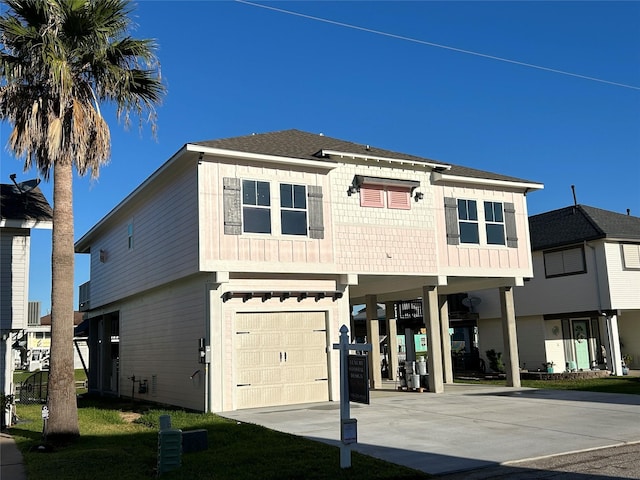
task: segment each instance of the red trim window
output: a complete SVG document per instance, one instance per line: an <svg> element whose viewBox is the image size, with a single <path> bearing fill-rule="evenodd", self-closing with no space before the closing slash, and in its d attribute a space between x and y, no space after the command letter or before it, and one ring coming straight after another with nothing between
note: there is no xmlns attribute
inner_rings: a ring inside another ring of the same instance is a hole
<svg viewBox="0 0 640 480"><path fill-rule="evenodd" d="M411 199L410 190L406 188L389 186L387 188L387 204L389 209L401 209L408 210L411 208L410 199Z"/></svg>
<svg viewBox="0 0 640 480"><path fill-rule="evenodd" d="M367 207L384 208L384 187L379 185L362 185L360 188L360 205L363 207Z"/></svg>

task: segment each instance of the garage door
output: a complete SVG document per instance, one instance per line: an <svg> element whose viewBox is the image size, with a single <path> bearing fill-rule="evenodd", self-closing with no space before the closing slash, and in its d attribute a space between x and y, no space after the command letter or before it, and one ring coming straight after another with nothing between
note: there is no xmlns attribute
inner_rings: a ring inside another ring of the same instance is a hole
<svg viewBox="0 0 640 480"><path fill-rule="evenodd" d="M269 312L236 314L235 356L236 362L236 408L244 408L324 401L328 401L328 388L327 347L325 317L323 312Z"/></svg>

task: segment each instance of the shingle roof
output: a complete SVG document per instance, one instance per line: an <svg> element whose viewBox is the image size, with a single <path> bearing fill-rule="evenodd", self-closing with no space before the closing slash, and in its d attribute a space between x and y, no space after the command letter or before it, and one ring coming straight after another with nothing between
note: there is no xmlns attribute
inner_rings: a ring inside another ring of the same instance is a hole
<svg viewBox="0 0 640 480"><path fill-rule="evenodd" d="M21 193L14 185L8 184L0 184L0 217L4 220L19 220L52 221L53 217L53 212L50 205L38 187L26 193Z"/></svg>
<svg viewBox="0 0 640 480"><path fill-rule="evenodd" d="M262 154L318 161L322 159L319 155L321 150L333 150L348 153L405 160L421 163L427 163L445 166L450 165L442 162L408 154L387 150L369 145L359 144L322 135L302 131L294 129L215 140L195 142L191 144L209 147L258 154ZM535 183L531 181L466 167L451 165L451 169L447 173L451 175L478 178L516 182Z"/></svg>
<svg viewBox="0 0 640 480"><path fill-rule="evenodd" d="M539 250L563 246L596 239L611 238L636 241L640 240L640 218L600 209L584 205L576 205L532 216L529 219L530 234L532 250Z"/></svg>

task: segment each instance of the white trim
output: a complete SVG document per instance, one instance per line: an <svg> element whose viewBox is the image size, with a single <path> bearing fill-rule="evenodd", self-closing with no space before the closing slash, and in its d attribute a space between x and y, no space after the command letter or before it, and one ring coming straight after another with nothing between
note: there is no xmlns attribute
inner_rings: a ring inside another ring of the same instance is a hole
<svg viewBox="0 0 640 480"><path fill-rule="evenodd" d="M544 188L544 184L526 182L480 178L451 175L444 174L437 172L433 172L433 182L443 182L447 181L483 185L521 188L527 190L540 190Z"/></svg>
<svg viewBox="0 0 640 480"><path fill-rule="evenodd" d="M324 156L337 156L341 158L346 158L367 160L371 160L381 162L428 166L434 169L439 168L448 170L451 169L451 165L434 163L423 161L396 158L380 157L372 155L366 155L347 152L343 152L332 150L326 150L322 149L320 153Z"/></svg>
<svg viewBox="0 0 640 480"><path fill-rule="evenodd" d="M31 219L27 220L7 219L2 219L0 222L0 228L16 228L29 229L33 228L52 229L53 225L53 221L48 221Z"/></svg>
<svg viewBox="0 0 640 480"><path fill-rule="evenodd" d="M214 148L191 144L186 144L186 150L205 154L225 157L230 158L240 158L278 164L306 166L326 170L330 170L334 169L338 166L337 162L328 162L325 160L309 160L290 157L286 157L271 155L250 153L246 152Z"/></svg>

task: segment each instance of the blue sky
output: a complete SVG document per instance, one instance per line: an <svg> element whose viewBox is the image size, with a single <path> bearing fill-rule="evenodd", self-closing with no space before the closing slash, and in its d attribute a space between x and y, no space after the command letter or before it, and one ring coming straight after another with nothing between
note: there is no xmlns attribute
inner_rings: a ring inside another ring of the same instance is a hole
<svg viewBox="0 0 640 480"><path fill-rule="evenodd" d="M261 5L296 12L304 17L238 2L142 1L135 10L136 38L156 38L168 94L159 110L158 137L154 141L149 128L126 130L108 113L112 131L112 162L102 170L98 181L78 177L74 187L76 239L80 237L184 144L189 142L294 128L544 183L545 189L527 197L530 215L573 204L571 185L575 184L579 203L619 212L640 214L640 2L363 2L268 2ZM50 231L33 231L29 299L42 301L44 315L50 307ZM7 124L1 124L1 183L9 183L9 173L18 173L19 181L36 177L36 171L22 173L22 164L6 152ZM89 280L88 257L76 255L76 286ZM51 203L52 185L40 184ZM490 56L523 63L509 63Z"/></svg>

